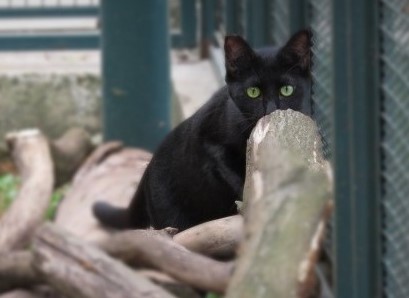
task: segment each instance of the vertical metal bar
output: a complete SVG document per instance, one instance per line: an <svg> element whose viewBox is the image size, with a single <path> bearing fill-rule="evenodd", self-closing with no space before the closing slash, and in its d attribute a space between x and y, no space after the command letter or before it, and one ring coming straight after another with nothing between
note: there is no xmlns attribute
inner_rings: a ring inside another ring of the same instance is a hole
<svg viewBox="0 0 409 298"><path fill-rule="evenodd" d="M306 14L308 2L303 0L290 0L289 4L290 20L290 33L292 34L298 31L304 27L305 27L306 23Z"/></svg>
<svg viewBox="0 0 409 298"><path fill-rule="evenodd" d="M216 4L215 0L201 0L201 23L202 21L201 28L201 57L206 59L209 55L209 47L214 37L213 35L216 29L215 10Z"/></svg>
<svg viewBox="0 0 409 298"><path fill-rule="evenodd" d="M246 3L246 37L250 44L255 47L259 47L265 45L267 40L267 5L265 0L247 0Z"/></svg>
<svg viewBox="0 0 409 298"><path fill-rule="evenodd" d="M184 47L194 47L196 44L196 37L197 27L196 18L197 20L196 13L196 0L181 0L181 16L182 42Z"/></svg>
<svg viewBox="0 0 409 298"><path fill-rule="evenodd" d="M104 109L104 137L108 140L123 140L127 145L138 146L149 149L154 149L170 129L170 96L171 92L170 83L168 16L167 1L159 0L145 0L141 1L127 0L116 1L102 0L102 44Z"/></svg>
<svg viewBox="0 0 409 298"><path fill-rule="evenodd" d="M380 267L380 176L379 164L380 160L379 97L378 69L379 59L378 55L377 10L378 0L353 0L337 1L333 0L334 52L335 72L334 129L335 137L334 141L335 189L336 204L335 221L336 231L335 242L336 278L335 291L337 297L360 298L375 298L381 296Z"/></svg>
<svg viewBox="0 0 409 298"><path fill-rule="evenodd" d="M237 0L225 0L225 4L224 17L225 22L226 34L231 34L233 33L238 34L239 29L238 20L238 4Z"/></svg>

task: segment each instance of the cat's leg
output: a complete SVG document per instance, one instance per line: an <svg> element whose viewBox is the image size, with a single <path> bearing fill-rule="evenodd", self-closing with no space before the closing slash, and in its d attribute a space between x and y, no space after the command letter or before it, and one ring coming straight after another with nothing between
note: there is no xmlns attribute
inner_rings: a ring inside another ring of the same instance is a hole
<svg viewBox="0 0 409 298"><path fill-rule="evenodd" d="M241 194L244 183L244 179L234 170L228 166L227 161L230 157L226 150L223 146L211 144L207 143L209 144L205 144L205 148L208 155L209 154L215 162L217 171L223 179L237 195L237 200L241 199ZM243 169L245 166L243 164Z"/></svg>
<svg viewBox="0 0 409 298"><path fill-rule="evenodd" d="M157 192L153 192L151 197L147 202L147 208L152 227L156 229L162 229L167 227L171 227L176 228L180 231L184 230L188 228L197 224L197 220L196 222L192 220L189 210L183 210L179 203L182 200L177 200L170 192L166 197L162 196L159 196Z"/></svg>

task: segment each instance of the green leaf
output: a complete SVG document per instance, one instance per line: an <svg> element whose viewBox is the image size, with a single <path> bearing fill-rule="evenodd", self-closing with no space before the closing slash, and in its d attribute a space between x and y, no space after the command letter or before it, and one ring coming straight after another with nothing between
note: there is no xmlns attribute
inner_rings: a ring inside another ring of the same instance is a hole
<svg viewBox="0 0 409 298"><path fill-rule="evenodd" d="M55 190L50 199L50 203L46 213L46 219L51 220L53 220L55 217L57 209L62 199L63 199L66 188L66 186L63 186Z"/></svg>
<svg viewBox="0 0 409 298"><path fill-rule="evenodd" d="M220 298L222 297L217 294L210 292L208 292L205 298Z"/></svg>
<svg viewBox="0 0 409 298"><path fill-rule="evenodd" d="M19 178L11 174L5 174L7 175L0 176L0 214L2 213L10 206L17 194L17 190L19 185Z"/></svg>

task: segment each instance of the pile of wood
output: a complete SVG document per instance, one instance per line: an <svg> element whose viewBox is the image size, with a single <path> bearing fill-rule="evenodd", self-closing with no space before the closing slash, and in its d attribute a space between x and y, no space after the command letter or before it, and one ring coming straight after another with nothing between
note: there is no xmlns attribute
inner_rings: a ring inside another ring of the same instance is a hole
<svg viewBox="0 0 409 298"><path fill-rule="evenodd" d="M325 223L330 213L329 201L331 190L326 165L319 152L320 144L314 123L307 117L295 112L276 113L261 120L249 140L248 171L246 181L243 214L208 222L179 233L171 227L161 230L106 231L93 218L89 208L95 200L103 199L123 205L128 203L150 158L149 154L140 150L123 148L120 143L107 143L96 149L77 172L54 222L44 222L44 216L54 184L54 164L47 140L38 130L26 131L8 136L8 143L22 180L17 199L0 219L0 297L178 297L202 297L207 292L224 294L228 297L318 297L319 286L314 269L320 254ZM120 196L123 202L117 203Z"/></svg>

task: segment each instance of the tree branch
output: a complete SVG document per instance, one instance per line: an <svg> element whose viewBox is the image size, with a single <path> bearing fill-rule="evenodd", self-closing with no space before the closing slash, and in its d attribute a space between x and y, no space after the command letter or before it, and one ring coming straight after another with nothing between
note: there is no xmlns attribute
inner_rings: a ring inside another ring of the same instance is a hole
<svg viewBox="0 0 409 298"><path fill-rule="evenodd" d="M24 247L29 243L32 234L38 225L43 222L45 213L47 209L52 191L54 180L52 161L47 141L41 132L37 130L27 130L7 135L7 142L19 171L22 180L20 189L16 198L12 205L0 219L0 253Z"/></svg>
<svg viewBox="0 0 409 298"><path fill-rule="evenodd" d="M34 258L33 263L36 270L41 273L44 280L57 291L70 298L108 298L112 297L137 298L141 297L164 298L170 298L175 297L156 285L118 261L114 260L98 249L91 245L83 242L54 225L50 224L46 224L38 230L34 238L33 247Z"/></svg>
<svg viewBox="0 0 409 298"><path fill-rule="evenodd" d="M113 257L120 259L133 266L144 266L156 268L172 276L177 279L190 285L202 289L222 293L225 291L232 272L233 264L216 261L192 252L188 250L179 244L175 243L167 234L162 231L148 230L134 230L115 234L112 238L100 245L101 248Z"/></svg>

